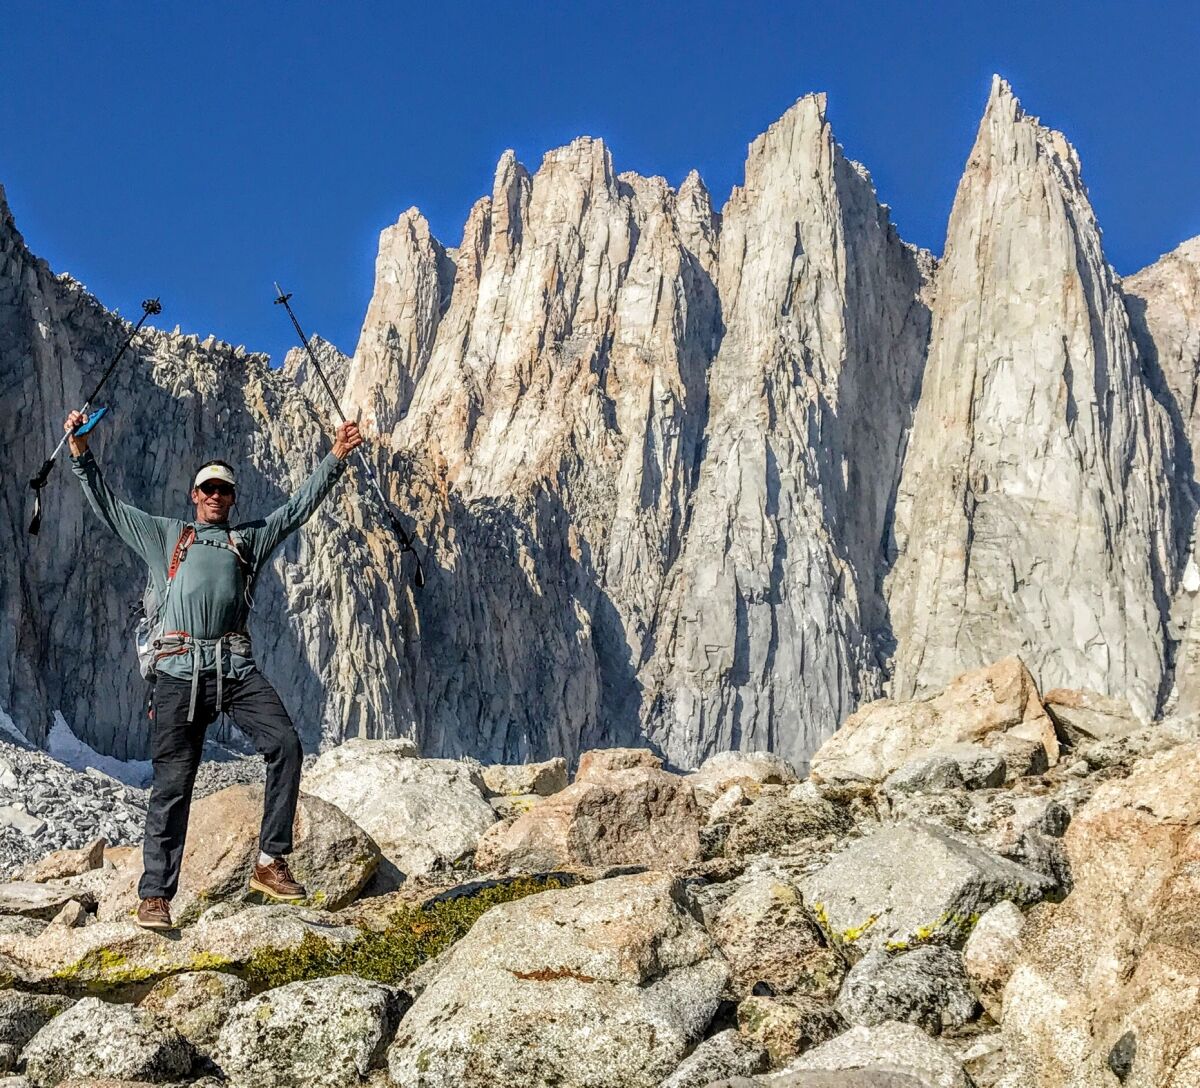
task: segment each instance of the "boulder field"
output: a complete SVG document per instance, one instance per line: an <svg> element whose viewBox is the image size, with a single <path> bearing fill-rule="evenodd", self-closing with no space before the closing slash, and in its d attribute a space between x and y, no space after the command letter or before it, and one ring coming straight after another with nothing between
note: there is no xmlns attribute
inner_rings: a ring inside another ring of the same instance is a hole
<svg viewBox="0 0 1200 1088"><path fill-rule="evenodd" d="M773 754L722 752L684 773L647 747L586 751L572 773L564 761L509 766L424 758L406 740L357 741L323 753L305 772L293 864L311 894L302 905L269 904L247 890L263 787L243 781L196 800L175 908L176 931L146 932L132 922L141 853L109 848L103 837L29 861L0 890L0 1087L178 1085L471 1088L506 1085L582 1088L747 1088L754 1085L905 1088L1089 1088L1200 1083L1200 942L1194 922L1200 837L1200 721L1179 717L1145 725L1116 698L1059 688L1044 700L1021 660L1006 658L908 702L884 699L861 708L813 757L807 775Z"/></svg>

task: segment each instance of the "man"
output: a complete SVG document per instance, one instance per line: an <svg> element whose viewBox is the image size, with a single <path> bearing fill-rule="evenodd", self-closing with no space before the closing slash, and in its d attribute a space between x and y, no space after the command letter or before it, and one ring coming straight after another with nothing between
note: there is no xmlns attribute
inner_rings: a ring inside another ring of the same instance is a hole
<svg viewBox="0 0 1200 1088"><path fill-rule="evenodd" d="M307 896L288 868L303 752L298 736L275 690L256 668L246 628L253 580L277 545L308 520L345 470L345 458L363 441L355 424L347 421L338 428L333 449L294 495L265 519L229 526L228 517L236 499L235 473L227 463L213 460L200 467L193 480L194 522L154 516L119 501L105 483L86 437L72 433L86 420L81 412L72 412L65 421L73 469L93 510L147 565L162 608L162 636L155 644L155 681L151 713L153 784L146 821L137 922L147 929L172 929L169 903L177 889L192 793L207 727L222 712L228 713L266 759L266 782L259 854L249 887L278 900L296 902Z"/></svg>

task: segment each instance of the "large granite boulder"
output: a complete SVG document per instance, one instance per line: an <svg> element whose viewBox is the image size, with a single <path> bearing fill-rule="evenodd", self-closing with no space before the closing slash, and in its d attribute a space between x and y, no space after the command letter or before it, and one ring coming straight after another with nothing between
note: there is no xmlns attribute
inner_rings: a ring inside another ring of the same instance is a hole
<svg viewBox="0 0 1200 1088"><path fill-rule="evenodd" d="M913 1023L932 1034L962 1027L977 1017L979 1006L968 982L960 952L947 946L930 944L894 954L881 949L872 950L852 967L846 977L835 1006L850 1024L872 1026L889 1021Z"/></svg>
<svg viewBox="0 0 1200 1088"><path fill-rule="evenodd" d="M576 782L593 778L602 779L606 777L612 772L642 768L654 770L662 769L663 763L662 758L647 748L627 748L613 747L587 750L581 755L575 777Z"/></svg>
<svg viewBox="0 0 1200 1088"><path fill-rule="evenodd" d="M1018 658L1009 657L984 668L965 673L935 693L906 703L883 698L859 708L812 756L810 774L815 781L861 780L880 782L919 755L935 750L965 744L979 744L1003 754L1009 738L1041 746L1050 765L1058 761L1059 748L1054 726L1041 701L1033 678Z"/></svg>
<svg viewBox="0 0 1200 1088"><path fill-rule="evenodd" d="M181 1035L168 1026L130 1006L109 1003L90 997L81 1000L61 1013L38 1032L21 1053L26 1077L38 1088L50 1088L69 1078L100 1077L161 1083L180 1079L190 1071L194 1058L191 1047Z"/></svg>
<svg viewBox="0 0 1200 1088"><path fill-rule="evenodd" d="M346 752L337 747L320 756L302 779L302 789L336 806L372 836L383 855L393 882L406 877L421 876L471 857L482 835L496 820L496 814L484 798L485 787L479 766L467 761L416 758L390 746L388 741L361 741Z"/></svg>
<svg viewBox="0 0 1200 1088"><path fill-rule="evenodd" d="M567 762L560 756L539 763L507 765L501 764L483 767L482 778L488 793L493 796L511 797L516 796L534 796L545 797L566 788L568 784Z"/></svg>
<svg viewBox="0 0 1200 1088"><path fill-rule="evenodd" d="M259 1088L356 1088L381 1058L404 1009L400 993L393 988L350 975L339 975L308 981L295 982L267 991L236 1006L221 1029L214 1059L231 1083Z"/></svg>
<svg viewBox="0 0 1200 1088"><path fill-rule="evenodd" d="M11 881L0 884L0 914L20 916L48 921L56 916L66 904L86 894L71 887L28 881ZM89 896L90 906L95 909L95 901Z"/></svg>
<svg viewBox="0 0 1200 1088"><path fill-rule="evenodd" d="M751 1078L736 1078L714 1082L707 1088L760 1088L769 1084L773 1088L937 1088L929 1081L886 1066L871 1065L856 1067L847 1071L813 1070L784 1073Z"/></svg>
<svg viewBox="0 0 1200 1088"><path fill-rule="evenodd" d="M920 754L901 766L884 781L883 790L893 793L926 792L949 789L962 789L971 790L1002 786L1006 780L1007 762L999 753L976 744L959 744Z"/></svg>
<svg viewBox="0 0 1200 1088"><path fill-rule="evenodd" d="M705 1088L718 1078L759 1073L767 1068L767 1054L763 1048L748 1040L735 1029L726 1029L701 1042L689 1056L683 1060L672 1075L662 1082L660 1088Z"/></svg>
<svg viewBox="0 0 1200 1088"><path fill-rule="evenodd" d="M1017 905L1008 900L998 903L984 913L972 931L963 948L963 962L972 988L989 1014L999 1023L1002 1018L1004 989L1019 958L1026 916Z"/></svg>
<svg viewBox="0 0 1200 1088"><path fill-rule="evenodd" d="M924 1088L973 1088L970 1079L953 1053L916 1026L907 1023L886 1022L875 1026L856 1026L840 1035L805 1052L783 1071L787 1074L818 1070L833 1071L855 1071L873 1068L910 1077ZM845 1082L846 1088L859 1083L850 1078ZM785 1086L789 1083L786 1077L780 1077L778 1083ZM863 1084L873 1086L874 1082L864 1077ZM804 1079L794 1085L806 1085Z"/></svg>
<svg viewBox="0 0 1200 1088"><path fill-rule="evenodd" d="M731 811L727 817L729 829L724 848L725 856L742 861L757 855L813 855L841 840L852 827L855 818L849 806L829 799L818 793L810 782L790 789L764 786L752 802Z"/></svg>
<svg viewBox="0 0 1200 1088"><path fill-rule="evenodd" d="M598 866L632 864L675 870L698 860L701 854L700 833L701 814L687 779L644 764L613 768L597 759L582 768L574 783L508 824L497 825L480 843L475 865L483 871L546 870L570 866Z"/></svg>
<svg viewBox="0 0 1200 1088"><path fill-rule="evenodd" d="M229 899L242 900L257 893L249 892L248 882L258 855L264 796L263 785L233 785L196 801L192 806L178 889L170 907L176 926L191 925L210 904ZM365 831L335 806L315 796L301 792L294 827L294 851L288 859L296 878L307 887L309 906L335 911L353 901L379 863L379 851ZM100 920L125 920L135 914L139 900L137 885L142 873L141 855L128 858L100 898Z"/></svg>
<svg viewBox="0 0 1200 1088"><path fill-rule="evenodd" d="M829 1002L814 998L796 995L779 997L751 996L737 1005L737 1029L744 1038L765 1050L770 1068L778 1069L803 1052L842 1033L848 1027L843 1017Z"/></svg>
<svg viewBox="0 0 1200 1088"><path fill-rule="evenodd" d="M1145 723L1136 716L1126 700L1089 690L1056 688L1043 695L1043 703L1062 735L1073 745L1118 737L1144 727Z"/></svg>
<svg viewBox="0 0 1200 1088"><path fill-rule="evenodd" d="M51 1020L72 1004L71 999L55 995L44 995L13 990L0 990L0 1074L9 1072L15 1068L20 1053L32 1038Z"/></svg>
<svg viewBox="0 0 1200 1088"><path fill-rule="evenodd" d="M1119 1078L1127 1085L1200 1084L1200 946L1195 925L1200 898L1200 743L1187 743L1139 762L1127 778L1105 782L1076 814L1062 839L1074 876L1074 891L1060 904L1032 909L1020 937L1021 951L1003 993L1003 1034L1011 1084L1031 1088L1099 1088Z"/></svg>
<svg viewBox="0 0 1200 1088"><path fill-rule="evenodd" d="M687 776L702 808L709 809L730 787L739 786L752 797L757 791L757 787L765 784L776 785L792 785L799 779L793 766L782 757L770 752L752 752L726 751L717 753L707 758L698 769Z"/></svg>
<svg viewBox="0 0 1200 1088"><path fill-rule="evenodd" d="M823 933L805 908L799 888L793 881L770 873L758 873L741 880L705 923L730 967L730 990L737 999L747 997L764 984L775 995L797 991L812 997L832 999L837 993L846 969L840 953L830 947Z"/></svg>
<svg viewBox="0 0 1200 1088"><path fill-rule="evenodd" d="M1061 846L1061 837L1069 823L1071 811L1089 795L1094 785L1069 776L1066 787L1048 792L1043 785L1024 793L1012 788L971 791L945 791L929 794L892 795L888 820L933 824L944 828L954 836L974 842L988 850L1040 873L1053 883L1055 898L1070 891L1070 870Z"/></svg>
<svg viewBox="0 0 1200 1088"><path fill-rule="evenodd" d="M852 954L877 948L904 949L930 940L960 947L983 911L1005 898L1023 905L1037 902L1055 888L1055 882L1044 875L999 856L978 845L932 824L907 821L885 827L864 838L855 840L820 869L802 879L801 886L807 905L837 944Z"/></svg>
<svg viewBox="0 0 1200 1088"><path fill-rule="evenodd" d="M674 880L663 873L648 873L533 895L492 909L449 951L436 974L405 1017L387 1057L392 1080L409 1088L489 1088L504 1083L539 1088L568 1084L589 1088L653 1088L670 1075L701 1036L715 1013L728 971L710 938L685 908Z"/></svg>
<svg viewBox="0 0 1200 1088"><path fill-rule="evenodd" d="M75 876L102 867L107 843L103 837L98 837L80 848L56 850L23 867L14 874L15 879L39 882L59 878Z"/></svg>
<svg viewBox="0 0 1200 1088"><path fill-rule="evenodd" d="M139 1008L169 1024L185 1037L198 1053L211 1056L220 1031L233 1008L250 996L248 984L232 974L220 971L195 971L169 976L159 981L139 1003Z"/></svg>

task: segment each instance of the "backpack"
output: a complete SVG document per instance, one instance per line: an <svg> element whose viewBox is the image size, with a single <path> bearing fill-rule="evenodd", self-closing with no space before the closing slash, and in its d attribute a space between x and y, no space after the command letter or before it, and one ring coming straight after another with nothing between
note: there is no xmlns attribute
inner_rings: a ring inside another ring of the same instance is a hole
<svg viewBox="0 0 1200 1088"><path fill-rule="evenodd" d="M152 578L148 576L146 585L140 600L134 607L133 612L136 622L134 637L139 663L139 670L143 678L151 682L155 679L158 645L163 635L165 606L179 566L185 560L189 547L196 543L205 544L210 543L198 540L194 525L189 523L182 530L174 549L168 568L166 587L160 600ZM228 531L228 543L216 546L227 547L234 552L246 574L245 594L248 607L252 602L250 592L254 577L253 566L243 550L243 541L234 531Z"/></svg>

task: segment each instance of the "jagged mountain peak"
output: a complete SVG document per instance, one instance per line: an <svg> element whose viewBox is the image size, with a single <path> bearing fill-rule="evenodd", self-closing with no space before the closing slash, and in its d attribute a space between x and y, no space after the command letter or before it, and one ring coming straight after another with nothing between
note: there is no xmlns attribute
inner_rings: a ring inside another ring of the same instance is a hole
<svg viewBox="0 0 1200 1088"><path fill-rule="evenodd" d="M0 183L0 233L14 234L19 238L20 236L15 224L4 186Z"/></svg>
<svg viewBox="0 0 1200 1088"><path fill-rule="evenodd" d="M710 192L698 170L693 168L686 176L677 191L680 198L711 200Z"/></svg>
<svg viewBox="0 0 1200 1088"><path fill-rule="evenodd" d="M989 95L978 130L977 137L967 164L967 173L980 170L990 171L994 165L1014 162L1027 164L1040 155L1047 155L1059 167L1065 189L1084 193L1080 160L1076 150L1063 133L1043 124L1039 117L1027 113L1009 83L998 75L994 75Z"/></svg>
<svg viewBox="0 0 1200 1088"><path fill-rule="evenodd" d="M280 372L286 380L297 385L323 418L331 421L336 418L326 392L313 368L307 351L301 345L287 351ZM345 387L351 360L333 344L317 334L310 334L309 344L333 390L334 396L340 400ZM355 412L346 417L355 419Z"/></svg>
<svg viewBox="0 0 1200 1088"><path fill-rule="evenodd" d="M395 223L383 230L383 235L393 232L403 231L411 235L422 236L426 238L432 237L432 231L428 220L418 207L414 205L402 212Z"/></svg>
<svg viewBox="0 0 1200 1088"><path fill-rule="evenodd" d="M810 160L814 147L823 142L832 148L832 141L826 114L827 96L823 93L813 93L800 98L762 133L749 144L745 169L746 184L749 185L759 172L763 163L782 156L792 162Z"/></svg>
<svg viewBox="0 0 1200 1088"><path fill-rule="evenodd" d="M898 698L926 690L961 670L1019 651L1042 684L1084 686L1127 698L1147 717L1159 706L1164 678L1163 588L1176 584L1176 515L1163 480L1173 473L1176 460L1169 419L1143 382L1126 312L1079 171L1078 158L1064 136L1025 114L1006 82L996 80L951 212L944 257L938 269L931 346L896 510L895 535L901 553L889 577L889 606L898 641L892 686ZM1068 585L1071 606L1059 604Z"/></svg>
<svg viewBox="0 0 1200 1088"><path fill-rule="evenodd" d="M537 172L534 176L535 183L541 177L560 176L565 170L590 186L614 188L616 180L611 152L604 139L585 135L577 137L567 144L547 151Z"/></svg>

